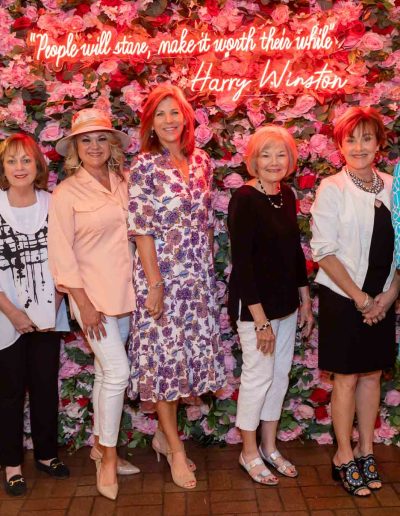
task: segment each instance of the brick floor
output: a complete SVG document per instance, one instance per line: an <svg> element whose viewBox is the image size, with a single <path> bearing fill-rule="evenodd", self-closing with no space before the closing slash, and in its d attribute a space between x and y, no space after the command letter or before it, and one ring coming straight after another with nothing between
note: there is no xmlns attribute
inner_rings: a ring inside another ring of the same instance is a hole
<svg viewBox="0 0 400 516"><path fill-rule="evenodd" d="M26 497L11 499L0 488L0 516L64 516L151 516L232 515L249 516L263 515L296 516L400 516L400 448L377 445L375 451L384 482L383 489L364 499L349 496L330 477L330 458L333 454L333 446L320 446L311 442L302 443L298 441L280 444L281 451L298 466L299 477L295 479L281 477L277 487L263 487L253 482L237 465L240 446L202 448L193 443L187 443L188 453L198 466L196 490L188 491L178 488L173 482L165 459L158 464L151 449L133 450L131 460L141 468L141 474L128 477L119 477L119 497L114 503L98 495L95 484L95 466L88 456L88 449L83 449L70 456L63 450L60 455L71 468L71 478L64 481L54 480L35 470L31 452L27 453L24 469L29 489ZM132 451L125 449L121 452L129 456Z"/></svg>

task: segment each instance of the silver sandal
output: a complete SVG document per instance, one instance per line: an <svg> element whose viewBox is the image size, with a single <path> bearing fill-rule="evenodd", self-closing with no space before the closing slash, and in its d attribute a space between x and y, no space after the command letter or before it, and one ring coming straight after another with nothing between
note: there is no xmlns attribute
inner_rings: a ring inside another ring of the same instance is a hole
<svg viewBox="0 0 400 516"><path fill-rule="evenodd" d="M263 480L270 476L275 476L271 472L265 465L263 461L259 456L253 459L247 463L245 463L244 459L241 452L239 459L239 464L249 475L252 480L257 483L268 486L273 486L277 485L279 481L277 480L269 482L264 482ZM261 472L256 475L251 475L250 471L256 467L264 464L265 468Z"/></svg>
<svg viewBox="0 0 400 516"><path fill-rule="evenodd" d="M261 446L259 446L259 452L264 461L266 462L274 468L280 473L285 476L291 478L295 478L298 476L298 472L293 464L282 456L277 449L268 456L263 453ZM279 458L283 458L283 462L279 467L276 462ZM286 471L290 468L295 468L295 473L291 474Z"/></svg>

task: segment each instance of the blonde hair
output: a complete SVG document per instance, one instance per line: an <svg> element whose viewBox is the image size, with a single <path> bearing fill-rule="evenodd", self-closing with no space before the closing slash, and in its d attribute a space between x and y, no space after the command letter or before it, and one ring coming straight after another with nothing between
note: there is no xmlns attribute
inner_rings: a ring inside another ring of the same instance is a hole
<svg viewBox="0 0 400 516"><path fill-rule="evenodd" d="M122 179L124 178L123 172L124 162L125 158L120 139L110 131L102 131L107 137L110 147L110 157L107 162L107 165L109 169ZM73 175L80 167L82 163L79 156L77 146L77 136L73 136L69 141L67 153L65 159L65 167L66 175L69 176Z"/></svg>
<svg viewBox="0 0 400 516"><path fill-rule="evenodd" d="M279 140L283 142L289 155L289 164L286 176L290 175L296 168L298 154L295 141L291 134L283 127L271 124L260 128L251 136L246 149L245 161L249 175L257 178L257 168L256 161L265 147L273 140Z"/></svg>

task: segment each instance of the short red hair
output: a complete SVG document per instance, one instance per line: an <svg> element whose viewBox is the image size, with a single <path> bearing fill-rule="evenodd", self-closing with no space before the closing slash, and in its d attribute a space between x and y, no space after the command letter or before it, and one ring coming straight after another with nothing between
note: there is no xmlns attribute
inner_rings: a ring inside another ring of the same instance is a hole
<svg viewBox="0 0 400 516"><path fill-rule="evenodd" d="M188 156L192 154L195 146L194 131L194 112L181 89L176 86L165 84L161 84L154 89L150 94L143 108L141 119L141 127L140 131L141 139L141 152L160 152L162 147L156 134L152 130L154 115L159 103L169 96L175 99L184 118L185 124L181 137L181 149L184 154Z"/></svg>
<svg viewBox="0 0 400 516"><path fill-rule="evenodd" d="M334 129L334 139L337 146L341 147L345 137L352 134L357 126L361 125L362 129L369 127L373 129L379 146L383 146L386 141L386 134L384 124L380 113L375 109L371 107L358 107L354 106L347 109L343 115L338 120Z"/></svg>

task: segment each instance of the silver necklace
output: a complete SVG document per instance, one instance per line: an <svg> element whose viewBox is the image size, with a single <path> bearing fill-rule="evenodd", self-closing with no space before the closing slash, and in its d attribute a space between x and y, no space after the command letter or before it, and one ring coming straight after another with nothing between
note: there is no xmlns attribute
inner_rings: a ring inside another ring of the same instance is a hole
<svg viewBox="0 0 400 516"><path fill-rule="evenodd" d="M279 199L279 204L277 204L272 200L270 195L266 192L260 180L261 179L257 179L259 185L262 192L264 193L268 200L271 205L272 206L277 209L281 208L283 205L283 198L281 188L279 191L280 201Z"/></svg>
<svg viewBox="0 0 400 516"><path fill-rule="evenodd" d="M367 186L366 181L361 179L349 170L346 168L345 170L348 175L354 184L360 189L368 193L377 194L383 190L384 186L383 180L379 177L375 170L372 170L373 177L371 186Z"/></svg>

